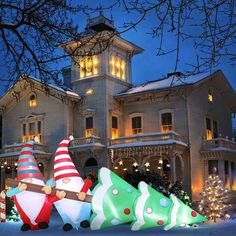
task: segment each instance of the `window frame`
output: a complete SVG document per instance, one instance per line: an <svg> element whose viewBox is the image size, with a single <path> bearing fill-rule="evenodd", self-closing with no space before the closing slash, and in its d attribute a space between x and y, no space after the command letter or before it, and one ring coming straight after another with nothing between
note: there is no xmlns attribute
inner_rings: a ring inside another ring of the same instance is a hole
<svg viewBox="0 0 236 236"><path fill-rule="evenodd" d="M95 55L90 55L84 56L79 58L79 79L84 79L94 77L99 75L100 73L100 55L98 54L93 54ZM92 66L91 72L87 72L87 62L88 58L92 58L91 63L91 68ZM97 61L97 62L95 65L94 61L94 57L96 57ZM96 65L96 67L97 72L94 72L95 68ZM83 77L81 72L85 73ZM81 66L82 62L85 66ZM87 74L87 73L91 73L92 74Z"/></svg>
<svg viewBox="0 0 236 236"><path fill-rule="evenodd" d="M30 116L27 117L20 120L21 122L21 139L23 143L29 140L32 140L34 136L35 137L37 136L39 140L40 143L43 143L44 125L43 119L44 121L43 115L35 116L30 115ZM34 132L30 134L30 124L34 124ZM41 123L40 126L40 133L39 130L39 122ZM25 134L24 132L25 130Z"/></svg>
<svg viewBox="0 0 236 236"><path fill-rule="evenodd" d="M127 63L128 65L126 58L123 56L117 53L111 53L109 56L108 62L109 68L109 74L114 77L121 80L122 81L127 81ZM119 74L121 75L117 75L116 70L117 68L116 63L116 59L118 59L120 64L119 69ZM123 69L123 77L122 74L122 62L124 66ZM114 64L111 62L113 61L112 59L114 56ZM113 74L113 70L114 68L114 72Z"/></svg>
<svg viewBox="0 0 236 236"><path fill-rule="evenodd" d="M210 140L215 139L219 137L219 124L218 120L213 118L210 116L206 116L205 119L205 133L204 131L206 139L206 140ZM212 129L208 129L209 127L207 127L207 118L210 122L210 127ZM215 126L217 129L218 130L213 130L215 129ZM216 124L216 126L215 125L213 124Z"/></svg>
<svg viewBox="0 0 236 236"><path fill-rule="evenodd" d="M94 130L94 116L90 115L86 116L85 117L85 137L89 137L93 136ZM91 118L92 120L92 128L87 128L87 119L88 119Z"/></svg>
<svg viewBox="0 0 236 236"><path fill-rule="evenodd" d="M111 116L111 139L114 139L119 138L119 117L113 114ZM113 125L113 117L117 119L117 128L114 128ZM114 133L114 137L113 135Z"/></svg>
<svg viewBox="0 0 236 236"><path fill-rule="evenodd" d="M143 113L133 113L129 115L130 121L130 127L131 133L132 135L136 135L144 133L143 118ZM132 119L135 117L141 117L141 131L136 133L133 132Z"/></svg>
<svg viewBox="0 0 236 236"><path fill-rule="evenodd" d="M159 113L159 123L160 131L163 132L169 132L174 131L175 126L174 123L175 125L174 120L174 113L173 109L162 109L164 110L160 110ZM162 123L162 115L166 113L170 113L171 115L171 122L172 120L171 130L163 131L162 126L163 126Z"/></svg>
<svg viewBox="0 0 236 236"><path fill-rule="evenodd" d="M37 94L34 92L30 94L28 101L28 107L31 109L35 108L39 105L38 104ZM30 99L32 98L33 95L35 98L34 100Z"/></svg>

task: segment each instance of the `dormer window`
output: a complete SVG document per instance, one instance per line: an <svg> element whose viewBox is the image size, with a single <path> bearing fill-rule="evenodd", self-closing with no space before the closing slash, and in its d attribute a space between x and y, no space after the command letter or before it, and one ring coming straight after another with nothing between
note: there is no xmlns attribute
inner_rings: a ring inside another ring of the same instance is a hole
<svg viewBox="0 0 236 236"><path fill-rule="evenodd" d="M80 59L79 65L80 67L80 78L83 78L93 76L98 74L98 65L99 61L98 60L98 56L96 55L92 55L94 56L86 56Z"/></svg>
<svg viewBox="0 0 236 236"><path fill-rule="evenodd" d="M111 75L112 75L123 80L126 80L126 64L125 60L124 60L118 56L116 56L112 55L110 58L110 71Z"/></svg>
<svg viewBox="0 0 236 236"><path fill-rule="evenodd" d="M213 103L213 97L212 90L208 90L208 101L211 103Z"/></svg>
<svg viewBox="0 0 236 236"><path fill-rule="evenodd" d="M33 94L30 96L29 103L29 107L32 108L36 107L37 105L37 101L36 96L37 95Z"/></svg>

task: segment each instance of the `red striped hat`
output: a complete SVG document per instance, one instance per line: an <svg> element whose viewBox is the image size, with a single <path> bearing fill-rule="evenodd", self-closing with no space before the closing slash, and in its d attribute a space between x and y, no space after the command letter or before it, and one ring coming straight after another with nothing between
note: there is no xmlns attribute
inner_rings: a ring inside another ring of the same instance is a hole
<svg viewBox="0 0 236 236"><path fill-rule="evenodd" d="M58 146L57 150L55 154L54 163L54 177L56 181L63 178L70 177L80 177L80 176L73 162L72 161L68 151L68 147L71 140L73 140L73 136L70 136L70 137L63 140L62 140Z"/></svg>
<svg viewBox="0 0 236 236"><path fill-rule="evenodd" d="M17 179L20 180L27 178L34 178L38 179L43 180L43 176L40 171L39 169L36 161L33 154L33 146L35 142L33 141L28 141L28 142L24 144L20 153L18 161L17 172Z"/></svg>

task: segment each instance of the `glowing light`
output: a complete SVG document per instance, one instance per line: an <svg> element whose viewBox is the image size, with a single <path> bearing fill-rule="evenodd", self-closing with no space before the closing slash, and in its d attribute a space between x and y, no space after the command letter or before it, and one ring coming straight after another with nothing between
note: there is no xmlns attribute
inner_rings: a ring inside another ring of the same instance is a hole
<svg viewBox="0 0 236 236"><path fill-rule="evenodd" d="M113 168L116 170L119 168L116 166Z"/></svg>
<svg viewBox="0 0 236 236"><path fill-rule="evenodd" d="M151 166L150 165L149 161L148 163L147 161L144 165L147 167Z"/></svg>
<svg viewBox="0 0 236 236"><path fill-rule="evenodd" d="M137 161L136 163L135 161L132 165L135 167L139 166L138 165Z"/></svg>
<svg viewBox="0 0 236 236"><path fill-rule="evenodd" d="M86 90L86 95L93 95L94 94L94 90L91 88L90 88Z"/></svg>
<svg viewBox="0 0 236 236"><path fill-rule="evenodd" d="M117 163L119 163L119 165L123 165L123 161L121 160Z"/></svg>

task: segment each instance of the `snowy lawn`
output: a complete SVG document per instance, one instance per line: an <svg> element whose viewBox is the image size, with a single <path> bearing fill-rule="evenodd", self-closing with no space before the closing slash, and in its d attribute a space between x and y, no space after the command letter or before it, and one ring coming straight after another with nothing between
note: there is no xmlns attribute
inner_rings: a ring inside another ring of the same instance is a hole
<svg viewBox="0 0 236 236"><path fill-rule="evenodd" d="M165 235L176 236L174 235L183 236L190 236L194 235L205 236L236 236L236 214L234 219L223 221L216 223L209 223L199 224L199 227L195 228L179 228L166 231L163 230L162 227L158 227L142 231L138 231L134 232L130 230L130 226L128 224L124 225L116 226L109 228L97 231L92 231L89 229L80 229L79 231L73 230L65 233L62 229L63 224L60 217L56 211L54 211L52 217L49 229L43 230L22 232L20 231L21 223L14 223L10 222L4 223L0 223L0 236L11 236L22 235L29 236L34 235L50 236L54 235L58 236L63 235L78 235L80 234L84 236L105 235L115 235L119 236L130 235L139 235L160 236Z"/></svg>

